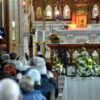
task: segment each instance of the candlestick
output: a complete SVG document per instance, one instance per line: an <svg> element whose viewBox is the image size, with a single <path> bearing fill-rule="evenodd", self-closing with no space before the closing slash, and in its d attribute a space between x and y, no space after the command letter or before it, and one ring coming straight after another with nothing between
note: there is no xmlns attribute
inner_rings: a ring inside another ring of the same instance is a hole
<svg viewBox="0 0 100 100"><path fill-rule="evenodd" d="M37 42L38 40L38 31L36 29L35 36Z"/></svg>
<svg viewBox="0 0 100 100"><path fill-rule="evenodd" d="M45 42L45 31L43 29L43 42Z"/></svg>

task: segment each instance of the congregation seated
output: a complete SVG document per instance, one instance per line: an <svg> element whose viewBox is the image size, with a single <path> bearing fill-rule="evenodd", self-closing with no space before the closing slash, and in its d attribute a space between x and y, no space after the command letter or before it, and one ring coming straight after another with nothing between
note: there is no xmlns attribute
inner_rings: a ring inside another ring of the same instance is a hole
<svg viewBox="0 0 100 100"><path fill-rule="evenodd" d="M46 62L44 58L40 57L36 57L38 56L31 58L33 59L28 60L30 63L30 65L27 65L27 60L23 57L19 57L19 59L15 59L17 58L15 54L13 53L10 54L11 57L9 57L9 54L6 54L2 55L3 59L2 62L3 62L0 67L0 81L5 78L9 78L15 81L17 82L15 83L20 83L23 79L24 75L29 75L26 77L25 81L26 80L30 80L30 82L32 77L32 79L34 84L33 85L31 90L26 93L21 87L22 91L22 94L24 98L21 100L28 100L30 99L27 99L28 98L32 98L30 100L41 100L40 97L44 99L42 100L47 100L51 100L50 98L52 91L55 91L58 95L58 88L56 83L52 72L50 73L48 73L46 66ZM29 93L32 93L33 96L29 95ZM37 97L36 99L31 97ZM40 95L39 97L39 99L37 96ZM29 77L31 78L27 78L27 77ZM26 96L27 95L27 98L26 99ZM27 88L26 86L25 88ZM57 98L57 94L56 96ZM28 96L27 94L28 93Z"/></svg>

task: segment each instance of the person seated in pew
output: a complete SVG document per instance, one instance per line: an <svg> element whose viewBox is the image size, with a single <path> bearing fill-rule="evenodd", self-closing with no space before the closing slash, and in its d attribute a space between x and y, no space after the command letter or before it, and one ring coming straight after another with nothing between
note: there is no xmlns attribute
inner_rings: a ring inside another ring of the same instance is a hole
<svg viewBox="0 0 100 100"><path fill-rule="evenodd" d="M22 91L23 99L24 100L47 100L42 94L39 90L34 90L34 79L33 81L32 77L25 75L19 80L19 85Z"/></svg>
<svg viewBox="0 0 100 100"><path fill-rule="evenodd" d="M47 90L41 86L41 76L38 70L36 69L30 69L27 73L27 75L32 77L34 80L35 85L34 83L34 89L36 90L40 90L43 95L47 98L49 93L48 90Z"/></svg>
<svg viewBox="0 0 100 100"><path fill-rule="evenodd" d="M14 80L7 78L6 78L0 81L0 100L23 100L22 97L22 95L21 95L19 86Z"/></svg>

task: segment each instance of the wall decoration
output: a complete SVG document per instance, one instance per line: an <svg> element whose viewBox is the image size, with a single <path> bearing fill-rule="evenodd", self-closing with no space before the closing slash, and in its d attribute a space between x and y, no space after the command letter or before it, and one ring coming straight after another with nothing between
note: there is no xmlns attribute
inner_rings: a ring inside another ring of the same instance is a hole
<svg viewBox="0 0 100 100"><path fill-rule="evenodd" d="M50 5L46 5L48 6L45 8L45 13L46 19L52 19L52 13L53 15L52 8Z"/></svg>
<svg viewBox="0 0 100 100"><path fill-rule="evenodd" d="M63 18L66 19L70 19L71 15L70 17L70 7L68 5L64 5L66 6L63 8L64 13L63 11Z"/></svg>
<svg viewBox="0 0 100 100"><path fill-rule="evenodd" d="M42 16L42 8L41 7L37 7L36 10L36 16L37 18L41 18Z"/></svg>

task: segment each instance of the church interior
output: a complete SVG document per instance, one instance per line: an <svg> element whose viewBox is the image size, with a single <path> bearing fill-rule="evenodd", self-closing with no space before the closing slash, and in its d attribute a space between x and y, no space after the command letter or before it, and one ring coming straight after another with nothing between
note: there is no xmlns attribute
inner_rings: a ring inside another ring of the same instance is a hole
<svg viewBox="0 0 100 100"><path fill-rule="evenodd" d="M99 84L100 80L100 0L0 0L0 94L0 100L99 100L100 96L100 88ZM12 98L9 97L15 89L18 95L14 94L11 96ZM4 91L7 87L8 95ZM12 91L9 91L11 87ZM15 86L16 88L12 87Z"/></svg>

